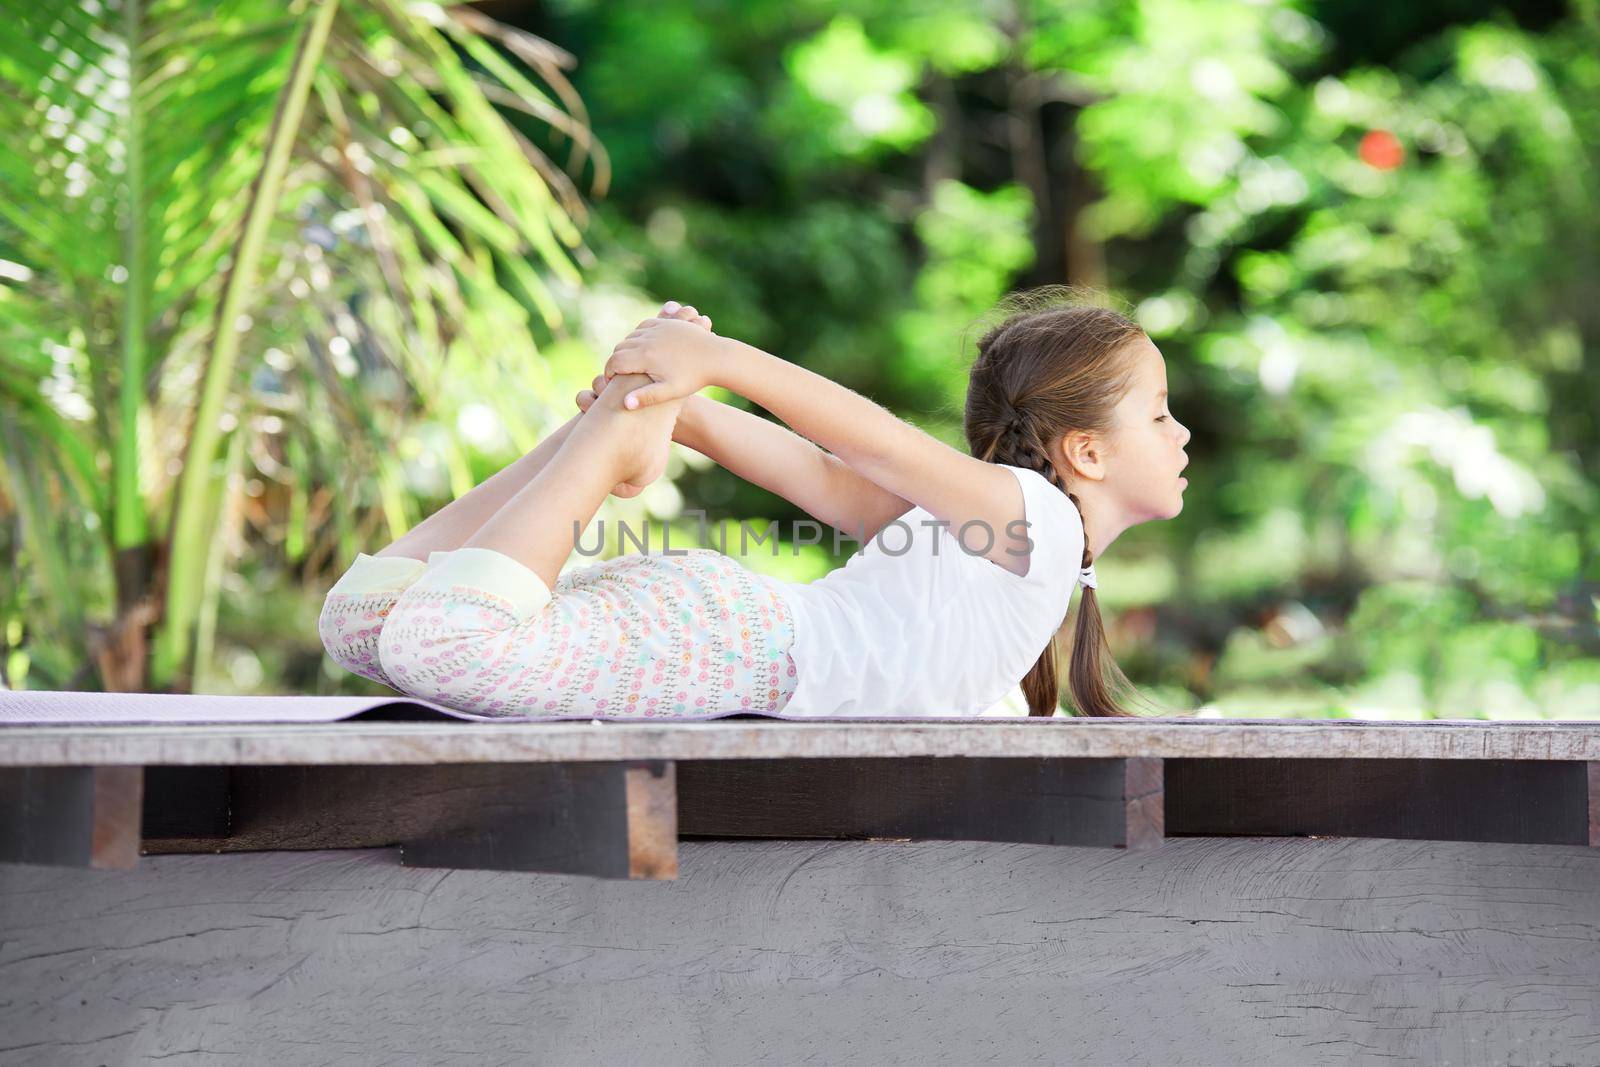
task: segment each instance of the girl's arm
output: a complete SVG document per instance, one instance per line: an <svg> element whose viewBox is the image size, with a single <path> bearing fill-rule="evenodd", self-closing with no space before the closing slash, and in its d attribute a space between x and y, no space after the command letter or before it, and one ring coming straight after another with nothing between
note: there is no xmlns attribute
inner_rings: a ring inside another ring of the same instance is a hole
<svg viewBox="0 0 1600 1067"><path fill-rule="evenodd" d="M857 473L840 459L783 426L702 395L690 395L681 408L673 440L702 453L735 474L773 492L846 535L866 542L891 521L909 510L913 504Z"/></svg>
<svg viewBox="0 0 1600 1067"><path fill-rule="evenodd" d="M876 403L826 377L731 338L707 334L705 343L715 346L710 362L711 381L751 400L778 416L798 433L827 449L861 476L889 493L926 509L968 548L1019 575L1027 574L1031 541L1022 522L1026 516L1021 487L1009 472L961 452L904 421Z"/></svg>

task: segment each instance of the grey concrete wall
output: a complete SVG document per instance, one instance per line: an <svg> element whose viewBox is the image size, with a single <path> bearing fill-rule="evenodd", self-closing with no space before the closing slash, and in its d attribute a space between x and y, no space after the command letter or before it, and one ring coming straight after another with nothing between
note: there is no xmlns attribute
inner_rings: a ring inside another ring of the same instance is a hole
<svg viewBox="0 0 1600 1067"><path fill-rule="evenodd" d="M1197 838L1172 840L1154 852L958 842L684 841L676 882L622 882L556 875L400 868L392 850L145 856L135 872L106 872L0 865L0 1063L16 1064L224 1063L657 1064L793 1063L1532 1064L1600 1064L1600 852L1580 847L1341 839Z"/></svg>

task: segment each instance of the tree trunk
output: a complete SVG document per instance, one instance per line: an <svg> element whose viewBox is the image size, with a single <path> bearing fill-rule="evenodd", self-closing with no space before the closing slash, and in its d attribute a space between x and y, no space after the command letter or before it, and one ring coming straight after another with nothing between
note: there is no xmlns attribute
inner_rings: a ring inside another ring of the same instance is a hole
<svg viewBox="0 0 1600 1067"><path fill-rule="evenodd" d="M155 593L157 564L160 554L155 545L148 543L116 552L113 564L118 603L116 618L108 625L91 624L87 644L88 650L101 676L103 692L145 692L148 684L148 630L159 616L160 599Z"/></svg>

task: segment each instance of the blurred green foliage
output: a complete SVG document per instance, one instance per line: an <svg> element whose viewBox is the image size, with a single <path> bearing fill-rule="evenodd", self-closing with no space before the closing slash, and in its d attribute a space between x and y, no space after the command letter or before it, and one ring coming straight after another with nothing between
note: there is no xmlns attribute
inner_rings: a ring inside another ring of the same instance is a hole
<svg viewBox="0 0 1600 1067"><path fill-rule="evenodd" d="M1098 567L1112 647L1129 675L1175 712L1231 716L1600 717L1600 299L1600 19L1594 0L1516 7L1468 1L1439 8L1204 0L890 4L869 0L523 4L504 0L485 9L574 53L573 80L614 171L611 188L593 207L583 290L567 294L574 329L540 349L555 388L582 387L618 331L658 299L691 302L725 332L832 377L960 448L969 326L1007 290L1058 281L1103 286L1129 302L1167 360L1174 413L1194 431L1185 510L1175 521L1130 529ZM370 688L316 656L314 619L322 588L271 590L271 553L261 546L228 579L214 687L293 691ZM654 517L693 538L683 507L703 507L723 522L802 519L787 503L692 456L678 454L668 480L606 512L614 518ZM750 564L794 579L819 575L843 560L814 545ZM408 487L435 508L464 482L435 468ZM515 455L502 434L472 455L477 480ZM524 123L528 138L554 149L551 131Z"/></svg>
<svg viewBox="0 0 1600 1067"><path fill-rule="evenodd" d="M8 33L0 42L0 575L0 684L37 688L186 689L207 684L224 582L243 566L257 585L302 585L370 543L375 522L398 537L426 497L469 490L489 454L531 445L555 415L555 389L539 343L565 323L558 295L580 287L584 204L570 176L591 162L598 192L606 171L581 120L559 105L582 106L561 73L564 53L462 5L446 8L381 0L109 0L0 0ZM507 120L561 130L561 155L541 154Z"/></svg>
<svg viewBox="0 0 1600 1067"><path fill-rule="evenodd" d="M1133 4L656 3L645 7L567 0L525 17L524 27L571 44L583 60L574 77L619 171L615 191L598 209L600 264L661 297L692 303L728 332L859 389L959 448L969 324L1006 290L1058 280L1103 286L1130 302L1167 359L1175 412L1195 432L1184 513L1125 533L1101 567L1118 659L1168 707L1231 715L1600 715L1600 554L1594 472L1600 459L1600 316L1590 295L1600 282L1600 23L1593 4L1429 8L1146 0ZM685 496L721 515L801 518L785 503L713 466L678 479ZM814 574L842 562L812 548Z"/></svg>

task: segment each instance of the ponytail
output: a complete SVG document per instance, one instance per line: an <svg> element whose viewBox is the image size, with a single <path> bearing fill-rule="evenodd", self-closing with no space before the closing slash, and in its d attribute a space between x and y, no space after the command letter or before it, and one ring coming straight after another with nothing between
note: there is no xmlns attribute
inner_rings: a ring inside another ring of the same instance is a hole
<svg viewBox="0 0 1600 1067"><path fill-rule="evenodd" d="M1014 313L985 332L978 341L965 407L964 428L972 454L981 460L1035 470L1069 498L1082 516L1082 505L1063 480L1047 446L1071 429L1103 430L1113 422L1112 409L1126 387L1127 367L1122 355L1129 341L1145 336L1136 323L1114 311L1096 306L1052 306L1063 296L1076 300L1077 290L1050 288L1015 296L1001 305ZM1079 716L1135 717L1118 702L1121 692L1136 691L1111 656L1094 588L1081 586L1066 682ZM1053 717L1060 703L1059 660L1068 608L1062 605L1063 617L1042 654L1020 683L1032 717ZM1086 539L1080 570L1093 564Z"/></svg>
<svg viewBox="0 0 1600 1067"><path fill-rule="evenodd" d="M1098 717L1133 717L1133 713L1121 707L1114 696L1113 687L1132 688L1110 654L1094 587L1082 585L1080 593L1067 682L1079 715ZM1017 466L1037 471L1064 493L1082 513L1077 496L1065 490L1061 478L1031 429L1020 416L1004 428L982 460ZM1067 621L1065 608L1063 618L1039 659L1020 682L1032 717L1052 717L1060 704L1059 654L1062 643L1061 626ZM1086 540L1080 569L1092 566L1093 560ZM1107 680L1108 667L1113 683Z"/></svg>

